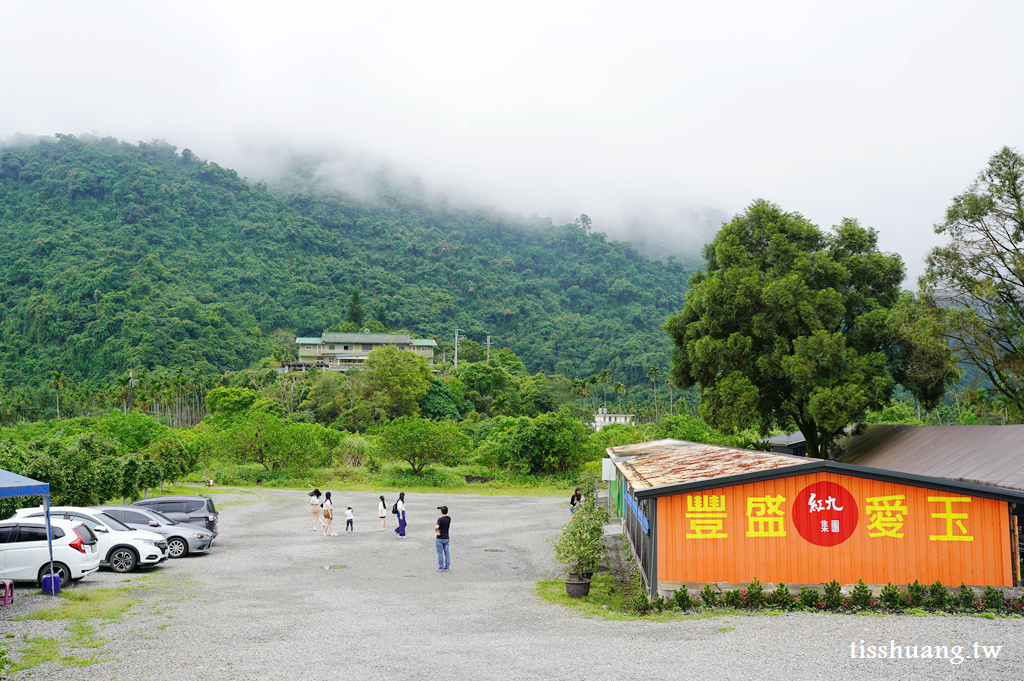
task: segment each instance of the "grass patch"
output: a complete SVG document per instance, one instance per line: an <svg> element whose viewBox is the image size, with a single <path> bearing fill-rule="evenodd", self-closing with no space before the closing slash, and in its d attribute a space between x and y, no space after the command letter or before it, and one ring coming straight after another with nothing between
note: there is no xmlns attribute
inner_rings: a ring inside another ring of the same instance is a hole
<svg viewBox="0 0 1024 681"><path fill-rule="evenodd" d="M718 632L721 633L726 633L732 631L733 631L737 628L733 627L729 626L730 627L722 627L718 628Z"/></svg>
<svg viewBox="0 0 1024 681"><path fill-rule="evenodd" d="M611 574L604 573L595 575L592 580L590 594L582 598L571 598L566 594L564 579L543 580L536 584L536 593L545 600L574 609L586 615L612 620L625 620L670 621L679 619L679 615L670 612L654 613L643 617L628 610L632 597L632 590L621 583Z"/></svg>
<svg viewBox="0 0 1024 681"><path fill-rule="evenodd" d="M407 464L385 464L372 471L367 467L334 466L296 471L262 471L257 475L251 470L251 466L234 466L230 464L217 464L189 475L188 480L198 482L213 478L217 485L232 486L231 493L250 493L261 488L274 489L300 489L308 491L311 487L341 491L353 491L426 493L500 495L564 496L575 487L585 485L590 488L595 475L588 471L545 475L524 475L467 464L454 467L432 466L414 475ZM216 491L207 488L181 486L167 488L164 494L205 494L216 497ZM465 476L489 478L488 482L466 483ZM245 502L232 500L222 503L232 505Z"/></svg>
<svg viewBox="0 0 1024 681"><path fill-rule="evenodd" d="M64 652L64 645L59 639L50 637L25 637L26 646L22 652L20 659L11 666L10 671L16 672L33 667L43 663L50 662L61 668L76 667L87 667L104 661L109 658L102 657L98 654L94 654L87 657L81 657L69 652Z"/></svg>
<svg viewBox="0 0 1024 681"><path fill-rule="evenodd" d="M115 588L102 588L84 589L80 588L61 592L55 604L40 609L32 613L15 618L17 620L42 620L46 621L63 620L98 619L116 620L138 601L128 597L125 589Z"/></svg>

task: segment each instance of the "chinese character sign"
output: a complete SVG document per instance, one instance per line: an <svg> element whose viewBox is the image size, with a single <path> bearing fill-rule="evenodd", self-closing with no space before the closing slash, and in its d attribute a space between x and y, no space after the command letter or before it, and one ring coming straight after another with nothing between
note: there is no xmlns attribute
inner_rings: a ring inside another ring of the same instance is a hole
<svg viewBox="0 0 1024 681"><path fill-rule="evenodd" d="M852 535L858 524L858 506L852 494L844 487L836 483L824 481L809 485L798 493L792 505L792 521L801 537L807 541L820 546L830 547L843 543Z"/></svg>
<svg viewBox="0 0 1024 681"><path fill-rule="evenodd" d="M896 538L904 538L903 530L908 512L905 495L893 495L889 496L878 496L865 498L866 506L865 513L868 517L868 537L875 538L887 537Z"/></svg>
<svg viewBox="0 0 1024 681"><path fill-rule="evenodd" d="M688 539L725 539L728 535L724 531L724 524L727 513L725 507L725 495L704 495L697 494L687 496L686 500L687 504L686 518L688 518L689 532L684 536Z"/></svg>
<svg viewBox="0 0 1024 681"><path fill-rule="evenodd" d="M785 498L781 495L759 497L747 497L746 516L748 520L748 525L746 533L746 537L787 537L784 520L785 510L784 511Z"/></svg>
<svg viewBox="0 0 1024 681"><path fill-rule="evenodd" d="M929 535L929 541L964 541L971 542L975 540L963 522L969 517L967 511L971 502L971 497L950 497L928 496L929 505L936 504L938 512L932 512L930 517L944 521L945 532L940 535ZM958 506L954 512L954 504Z"/></svg>

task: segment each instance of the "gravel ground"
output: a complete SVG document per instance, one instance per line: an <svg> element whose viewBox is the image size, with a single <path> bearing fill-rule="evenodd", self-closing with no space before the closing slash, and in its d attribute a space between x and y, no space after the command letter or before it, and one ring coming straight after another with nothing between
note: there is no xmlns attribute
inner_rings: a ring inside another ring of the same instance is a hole
<svg viewBox="0 0 1024 681"><path fill-rule="evenodd" d="M1021 620L966 617L850 616L799 613L776 616L717 616L669 623L609 621L589 618L539 599L532 591L535 581L560 575L547 542L568 516L561 498L408 495L409 537L402 541L394 535L395 516L388 515L388 532L377 532L376 494L340 492L334 496L338 517L348 503L356 507L356 533L344 534L344 519L336 521L338 538L312 532L306 497L300 492L266 490L248 494L217 494L221 531L211 553L168 562L142 578L101 571L71 589L152 583L150 589L133 593L143 600L118 621L94 622L108 660L85 668L62 668L48 662L15 674L12 678L95 679L420 679L615 679L1024 679ZM18 586L15 605L0 612L4 634L68 638L67 621L11 620L46 603L26 585ZM961 664L944 659L851 659L851 643L963 647ZM450 506L452 571L438 573L432 530L441 503ZM974 643L1002 647L997 660L974 659ZM95 651L73 651L86 657Z"/></svg>

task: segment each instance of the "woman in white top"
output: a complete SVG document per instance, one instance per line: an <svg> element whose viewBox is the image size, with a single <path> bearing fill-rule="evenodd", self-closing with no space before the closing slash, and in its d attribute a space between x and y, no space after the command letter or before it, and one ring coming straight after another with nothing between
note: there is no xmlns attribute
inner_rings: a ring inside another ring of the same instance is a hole
<svg viewBox="0 0 1024 681"><path fill-rule="evenodd" d="M331 500L331 492L328 491L324 493L325 498L321 505L324 512L324 536L338 536L333 529L333 503Z"/></svg>
<svg viewBox="0 0 1024 681"><path fill-rule="evenodd" d="M319 490L315 488L312 492L308 493L310 500L310 505L313 522L313 531L316 531L318 522L323 524L320 518L320 500L321 494Z"/></svg>
<svg viewBox="0 0 1024 681"><path fill-rule="evenodd" d="M386 522L387 508L384 496L381 494L378 508L379 518L380 516L381 525L379 531L383 532L386 528Z"/></svg>
<svg viewBox="0 0 1024 681"><path fill-rule="evenodd" d="M399 495L399 499L397 503L398 515L398 527L395 531L401 539L406 537L406 525L407 525L404 499L405 495L403 491Z"/></svg>

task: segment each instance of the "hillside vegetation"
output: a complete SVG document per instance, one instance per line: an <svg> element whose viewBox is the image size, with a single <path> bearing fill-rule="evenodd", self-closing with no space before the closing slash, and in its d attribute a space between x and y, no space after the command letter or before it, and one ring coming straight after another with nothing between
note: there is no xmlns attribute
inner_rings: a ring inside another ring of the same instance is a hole
<svg viewBox="0 0 1024 681"><path fill-rule="evenodd" d="M237 371L288 346L294 335L316 335L344 319L352 290L361 289L363 303L371 312L382 306L387 326L449 343L457 326L479 342L488 334L520 356L529 371L583 377L611 367L617 380L643 385L650 366L666 366L670 343L661 326L667 316L682 306L689 271L678 263L649 260L632 247L578 225L558 226L405 195L383 183L376 199L362 203L315 184L310 169L296 168L275 192L163 142L128 144L110 138L85 140L59 134L56 139L0 151L0 378L6 385L37 384L58 370L69 380L105 382L130 370L187 370L207 375Z"/></svg>

